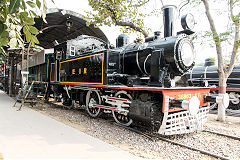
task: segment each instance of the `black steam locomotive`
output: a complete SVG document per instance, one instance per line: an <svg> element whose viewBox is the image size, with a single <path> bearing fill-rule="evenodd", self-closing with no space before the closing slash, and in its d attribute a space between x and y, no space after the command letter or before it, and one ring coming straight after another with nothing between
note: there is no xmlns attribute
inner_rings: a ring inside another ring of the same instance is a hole
<svg viewBox="0 0 240 160"><path fill-rule="evenodd" d="M218 87L219 81L217 67L213 65L216 63L210 58L209 58L205 60L205 62L204 66L195 67L189 72L186 75L189 85L194 86L202 86L211 87L211 92L215 95L218 91ZM230 101L228 109L239 110L240 108L240 83L240 66L235 66L227 81L227 88L226 90L229 95L230 99ZM212 105L212 109L216 108L216 105Z"/></svg>
<svg viewBox="0 0 240 160"><path fill-rule="evenodd" d="M49 71L51 91L53 93L56 100L61 100L64 105L71 107L78 107L85 104L86 109L90 116L97 117L106 112L112 112L115 121L123 125L128 126L134 123L138 125L146 125L152 130L161 134L170 135L187 133L202 129L202 127L207 118L207 114L209 110L208 102L216 103L223 103L225 98L213 96L209 95L210 89L205 87L190 87L180 77L193 68L195 55L192 42L190 37L194 32L191 31L191 22L194 23L190 15L183 16L181 20L183 28L176 36L172 36L173 28L173 8L169 7L163 9L164 15L164 37L161 37L160 32L155 32L154 36L146 38L144 43L137 42L129 43L126 35L120 35L117 39L117 44L115 49L107 43L98 38L89 36L79 36L78 38L69 40L54 47L54 63L48 64L50 67Z"/></svg>

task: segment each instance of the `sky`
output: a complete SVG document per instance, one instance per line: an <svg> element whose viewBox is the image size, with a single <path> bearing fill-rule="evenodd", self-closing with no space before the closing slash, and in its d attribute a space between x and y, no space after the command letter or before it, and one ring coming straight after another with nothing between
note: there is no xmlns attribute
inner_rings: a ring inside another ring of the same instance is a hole
<svg viewBox="0 0 240 160"><path fill-rule="evenodd" d="M209 30L209 25L207 19L205 15L203 6L199 6L198 8L194 8L190 6L186 6L181 12L180 15L175 11L175 33L181 30L180 23L180 16L190 12L194 16L196 24L193 30L199 35L203 31ZM86 11L91 11L91 7L88 4L88 0L54 0L55 4L52 3L51 0L47 0L48 8L57 8L75 11L76 12L82 14ZM208 43L208 39L200 39L194 42L196 57L196 64L203 63L206 58L214 57L216 60L216 52L215 48L210 47ZM161 15L159 17L153 16L145 18L145 25L151 28L152 32L160 30L163 34L163 19ZM106 35L110 42L115 45L116 37L121 34L120 27L114 27L116 26L110 27L105 26L100 28ZM218 31L223 31L226 27L228 19L219 18L215 21ZM146 9L161 9L162 5L160 0L151 0ZM218 1L218 5L214 4L215 5L210 5L213 14L218 14L224 10L219 10L220 6L226 5L223 1ZM177 6L181 3L175 3L181 1L170 0L163 1L165 5L175 5ZM132 34L128 36L132 42L136 37L136 35ZM230 48L224 48L223 46L225 53L229 53ZM218 15L214 15L214 17L218 17ZM150 33L150 36L154 34ZM203 44L199 42L204 42Z"/></svg>

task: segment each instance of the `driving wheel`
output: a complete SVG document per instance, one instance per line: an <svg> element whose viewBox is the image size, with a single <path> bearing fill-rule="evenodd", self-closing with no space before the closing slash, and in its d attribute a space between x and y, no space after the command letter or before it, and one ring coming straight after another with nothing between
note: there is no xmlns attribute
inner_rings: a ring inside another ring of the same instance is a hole
<svg viewBox="0 0 240 160"><path fill-rule="evenodd" d="M128 115L123 114L117 111L112 111L113 117L116 122L122 125L126 126L130 126L132 123L133 122L132 119L130 119ZM120 91L116 93L115 96L115 97L127 99L130 101L132 100L132 98L130 94L126 94L128 93L125 91ZM130 108L123 108L128 110Z"/></svg>
<svg viewBox="0 0 240 160"><path fill-rule="evenodd" d="M91 117L95 118L100 116L102 112L102 109L101 108L93 107L94 104L100 104L102 103L100 95L98 91L96 90L90 90L87 92L86 101L86 109L88 113Z"/></svg>

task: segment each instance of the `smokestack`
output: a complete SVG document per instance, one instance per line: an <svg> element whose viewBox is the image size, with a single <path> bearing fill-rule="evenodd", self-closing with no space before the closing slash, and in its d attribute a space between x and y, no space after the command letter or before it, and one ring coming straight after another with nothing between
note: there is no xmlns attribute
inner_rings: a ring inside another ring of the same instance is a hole
<svg viewBox="0 0 240 160"><path fill-rule="evenodd" d="M173 14L173 6L167 6L163 8L163 15L164 31L164 37L169 37L173 35L173 17L174 19Z"/></svg>

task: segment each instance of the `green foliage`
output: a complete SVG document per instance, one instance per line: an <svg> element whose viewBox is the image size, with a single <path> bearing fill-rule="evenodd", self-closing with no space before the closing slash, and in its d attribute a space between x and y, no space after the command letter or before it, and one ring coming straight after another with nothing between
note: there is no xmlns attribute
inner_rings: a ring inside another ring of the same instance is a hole
<svg viewBox="0 0 240 160"><path fill-rule="evenodd" d="M20 6L20 0L10 0L9 11L10 14L16 13L18 9Z"/></svg>
<svg viewBox="0 0 240 160"><path fill-rule="evenodd" d="M207 32L203 33L202 37L206 38L208 37L212 37L215 41L216 39L216 44L218 45L222 42L228 42L230 44L232 39L232 35L234 31L231 29L226 30L228 31L218 33L214 33L210 31L205 31ZM214 44L212 44L209 42L210 43L209 45L213 47L214 47Z"/></svg>
<svg viewBox="0 0 240 160"><path fill-rule="evenodd" d="M216 61L215 58L209 58L209 61L211 61L215 62Z"/></svg>
<svg viewBox="0 0 240 160"><path fill-rule="evenodd" d="M193 7L199 6L202 2L202 0L189 0L190 5Z"/></svg>
<svg viewBox="0 0 240 160"><path fill-rule="evenodd" d="M1 0L0 3L0 47L7 46L11 48L20 47L24 48L24 42L31 42L32 45L35 46L35 44L39 44L39 42L36 37L39 33L38 28L34 27L35 21L34 23L34 18L38 18L40 16L45 20L47 9L46 1L44 0ZM22 39L21 30L21 29L23 29L24 37L26 38Z"/></svg>
<svg viewBox="0 0 240 160"><path fill-rule="evenodd" d="M144 10L144 5L150 0L88 0L89 4L92 8L94 12L87 12L87 16L84 17L89 20L87 23L87 25L93 24L95 26L100 26L105 25L110 26L115 25L122 26L121 28L124 32L128 33L133 32L142 32L147 29L144 26L143 18L149 15L145 14L139 11L140 9ZM121 22L125 22L124 24Z"/></svg>

